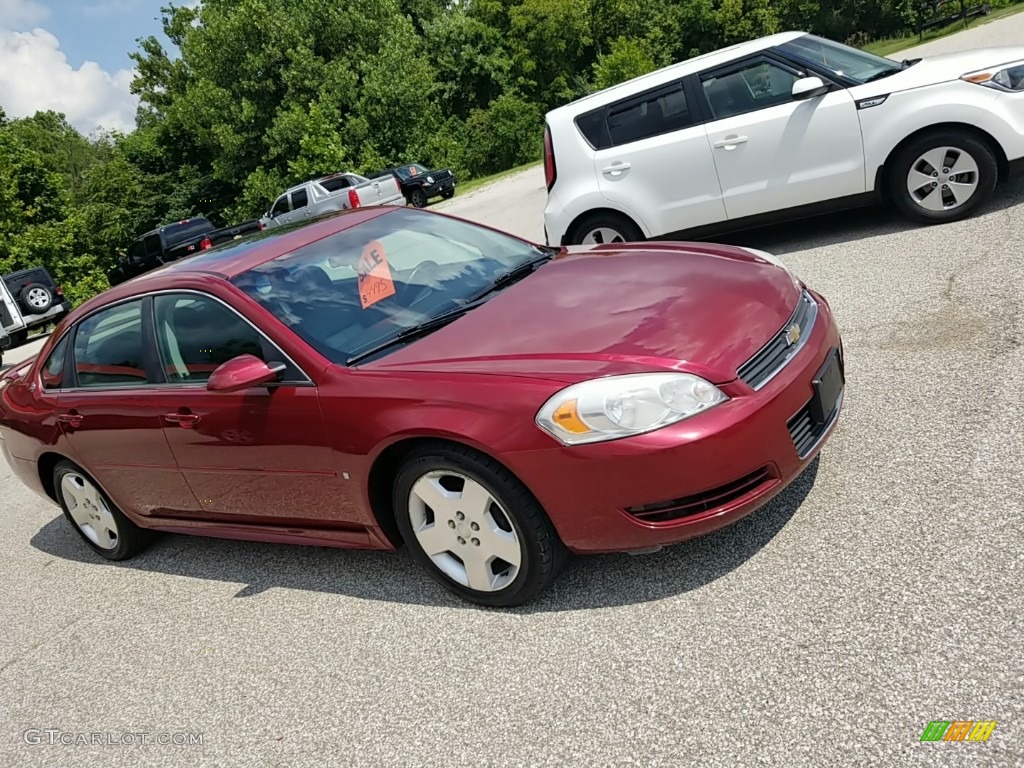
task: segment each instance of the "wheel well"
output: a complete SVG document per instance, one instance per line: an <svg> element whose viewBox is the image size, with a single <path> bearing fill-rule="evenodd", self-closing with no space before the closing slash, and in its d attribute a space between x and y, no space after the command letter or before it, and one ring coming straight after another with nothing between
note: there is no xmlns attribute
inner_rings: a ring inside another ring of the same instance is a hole
<svg viewBox="0 0 1024 768"><path fill-rule="evenodd" d="M885 182L888 167L893 159L911 142L929 133L946 130L953 130L965 132L984 142L994 153L997 163L1000 182L1005 181L1009 174L1009 165L1005 152L997 140L985 131L975 126L962 123L951 122L931 125L911 133L896 145L887 156L884 164L877 169L876 176L876 193L887 194Z"/></svg>
<svg viewBox="0 0 1024 768"><path fill-rule="evenodd" d="M617 210L608 208L599 208L586 211L575 218L566 229L562 237L562 245L569 245L576 230L585 219L598 215L604 215L615 218L623 219L633 224L643 234L643 229L638 223L629 216Z"/></svg>
<svg viewBox="0 0 1024 768"><path fill-rule="evenodd" d="M56 453L44 453L38 458L37 467L41 484L46 493L54 502L59 504L59 499L57 498L53 475L56 464L67 458Z"/></svg>
<svg viewBox="0 0 1024 768"><path fill-rule="evenodd" d="M389 446L378 456L370 470L368 481L368 493L372 511L379 525L396 549L402 545L403 539L397 525L392 493L394 478L405 459L414 451L427 445L440 445L465 449L480 453L477 449L465 443L450 439L431 437L416 437L401 440ZM500 464L494 457L483 453L479 454Z"/></svg>

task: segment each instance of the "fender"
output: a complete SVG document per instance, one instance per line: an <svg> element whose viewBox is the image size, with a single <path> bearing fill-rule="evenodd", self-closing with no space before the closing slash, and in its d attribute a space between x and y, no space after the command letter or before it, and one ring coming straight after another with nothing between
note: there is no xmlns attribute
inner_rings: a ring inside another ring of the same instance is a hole
<svg viewBox="0 0 1024 768"><path fill-rule="evenodd" d="M1005 108L1000 108L1000 94L993 90L964 82L955 84L947 82L936 85L891 93L881 104L858 110L864 143L865 157L866 188L874 189L877 172L888 160L896 148L908 137L924 129L951 124L972 127L989 135L999 146L1007 157L1011 159L1024 151L1024 137L1009 117ZM859 101L859 88L853 88L851 94ZM1024 114L1024 100L1016 109ZM951 90L955 90L956 98L950 99Z"/></svg>

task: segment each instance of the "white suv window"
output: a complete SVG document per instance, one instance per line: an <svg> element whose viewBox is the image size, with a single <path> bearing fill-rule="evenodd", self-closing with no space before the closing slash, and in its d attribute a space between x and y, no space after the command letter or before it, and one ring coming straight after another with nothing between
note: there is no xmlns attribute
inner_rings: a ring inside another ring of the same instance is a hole
<svg viewBox="0 0 1024 768"><path fill-rule="evenodd" d="M576 121L577 126L588 142L597 149L628 144L652 137L680 130L695 125L698 121L691 111L682 83L674 83L640 95L631 97L596 111L582 115Z"/></svg>
<svg viewBox="0 0 1024 768"><path fill-rule="evenodd" d="M714 119L721 119L789 102L792 98L792 85L799 77L790 70L764 59L747 62L731 69L720 70L702 77L703 91Z"/></svg>

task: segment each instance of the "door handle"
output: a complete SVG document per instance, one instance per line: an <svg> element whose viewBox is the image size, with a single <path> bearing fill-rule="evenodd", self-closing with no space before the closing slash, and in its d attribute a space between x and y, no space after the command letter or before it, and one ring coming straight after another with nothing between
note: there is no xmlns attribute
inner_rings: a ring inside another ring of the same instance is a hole
<svg viewBox="0 0 1024 768"><path fill-rule="evenodd" d="M602 169L603 174L611 176L618 176L631 168L631 164L627 162L610 165Z"/></svg>
<svg viewBox="0 0 1024 768"><path fill-rule="evenodd" d="M732 135L725 138L725 139L718 141L712 145L716 148L725 148L726 150L730 150L741 144L745 143L749 140L747 136Z"/></svg>
<svg viewBox="0 0 1024 768"><path fill-rule="evenodd" d="M84 419L84 417L76 411L72 410L67 413L58 415L57 420L59 423L68 425L72 428L76 428L80 427Z"/></svg>
<svg viewBox="0 0 1024 768"><path fill-rule="evenodd" d="M194 427L200 420L200 416L193 413L176 412L163 415L164 420L170 423L177 424L183 428L190 429Z"/></svg>

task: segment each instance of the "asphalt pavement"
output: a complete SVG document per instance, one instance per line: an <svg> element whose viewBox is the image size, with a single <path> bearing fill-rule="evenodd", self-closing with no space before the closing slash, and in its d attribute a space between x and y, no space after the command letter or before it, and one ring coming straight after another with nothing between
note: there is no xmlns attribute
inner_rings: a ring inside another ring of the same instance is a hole
<svg viewBox="0 0 1024 768"><path fill-rule="evenodd" d="M918 229L882 211L857 212L726 238L773 251L831 302L844 333L849 386L840 426L819 459L791 489L753 516L710 536L650 555L576 558L548 595L528 608L502 611L469 608L426 579L405 553L387 554L166 536L138 559L115 565L89 554L53 506L26 491L3 464L0 473L0 766L555 766L1024 766L1024 427L1024 207L1024 184L1003 190L980 216L956 224ZM501 226L540 227L544 185L538 168L440 207ZM997 720L987 743L920 743L920 735L930 720ZM115 742L140 733L201 734L202 744L162 745L62 745L79 733ZM1024 39L1024 14L971 31L971 43Z"/></svg>

